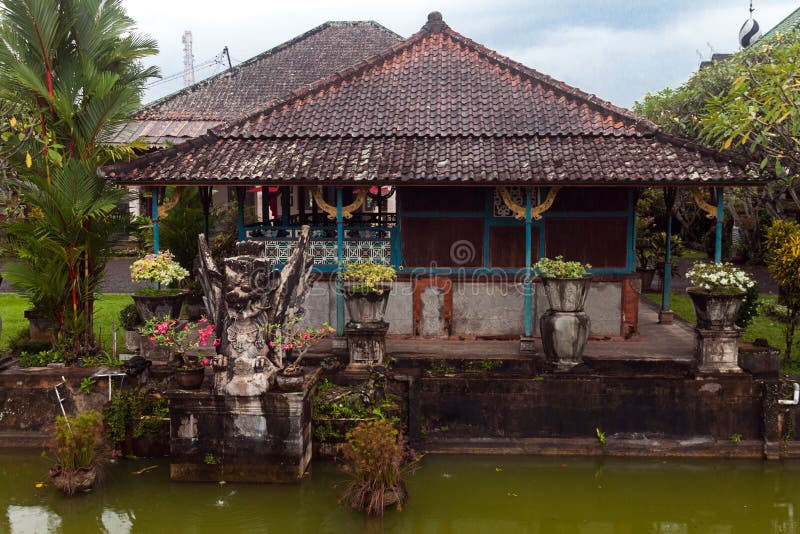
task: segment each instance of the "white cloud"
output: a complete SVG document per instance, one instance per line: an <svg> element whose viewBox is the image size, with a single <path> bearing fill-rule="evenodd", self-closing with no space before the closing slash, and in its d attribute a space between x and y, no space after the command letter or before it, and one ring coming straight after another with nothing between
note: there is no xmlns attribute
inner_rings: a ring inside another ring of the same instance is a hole
<svg viewBox="0 0 800 534"><path fill-rule="evenodd" d="M212 58L227 45L233 58L243 60L271 48L328 20L374 20L406 37L418 31L430 11L440 10L448 24L458 32L527 65L622 106L629 106L646 92L680 84L698 67L697 49L706 57L711 54L705 42L710 42L719 53L736 50L738 29L747 17L747 6L745 1L711 0L657 2L629 0L580 1L576 0L498 0L494 1L408 0L401 2L298 0L287 2L232 0L221 2L206 0L123 0L129 14L137 21L139 28L159 40L161 52L155 61L165 75L181 72L183 63L181 38L184 30L193 30L195 63ZM795 2L787 0L761 0L757 5L756 18L764 29L771 27L796 8ZM149 99L180 89L179 79L171 84L162 84L149 93ZM207 69L200 74L210 75L215 69Z"/></svg>

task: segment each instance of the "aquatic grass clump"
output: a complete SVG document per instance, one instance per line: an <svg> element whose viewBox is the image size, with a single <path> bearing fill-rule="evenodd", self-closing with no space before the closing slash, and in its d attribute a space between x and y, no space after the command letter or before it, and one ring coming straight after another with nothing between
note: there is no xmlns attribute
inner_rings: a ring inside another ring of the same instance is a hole
<svg viewBox="0 0 800 534"><path fill-rule="evenodd" d="M384 509L394 504L399 511L408 496L402 476L416 468L416 461L412 453L407 449L405 436L389 421L379 419L362 422L347 434L347 442L343 450L344 463L341 469L351 477L339 501L346 504L355 510L365 511L372 515L383 515Z"/></svg>
<svg viewBox="0 0 800 534"><path fill-rule="evenodd" d="M96 411L88 411L74 416L56 417L56 431L54 452L56 457L56 464L50 471L50 477L57 488L67 495L73 495L79 491L86 491L92 487L96 479L96 473L97 461L100 456L102 445L102 419L100 413Z"/></svg>

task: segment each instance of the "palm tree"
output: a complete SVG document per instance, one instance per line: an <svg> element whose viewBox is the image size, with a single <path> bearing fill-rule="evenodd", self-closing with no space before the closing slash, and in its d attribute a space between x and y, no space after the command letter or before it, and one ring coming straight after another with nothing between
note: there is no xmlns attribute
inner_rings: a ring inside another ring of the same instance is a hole
<svg viewBox="0 0 800 534"><path fill-rule="evenodd" d="M92 318L95 293L106 263L116 206L127 197L125 192L95 176L97 166L133 155L136 146L109 147L107 140L140 104L146 80L159 74L154 67L144 68L140 60L157 52L155 41L135 32L134 22L125 13L119 0L17 0L0 4L0 99L28 112L36 126L36 135L28 139L25 161L12 166L17 179L12 182L27 208L27 216L7 225L8 247L14 259L3 267L6 275L18 289L26 291L34 306L58 321L56 336L76 350L93 345Z"/></svg>

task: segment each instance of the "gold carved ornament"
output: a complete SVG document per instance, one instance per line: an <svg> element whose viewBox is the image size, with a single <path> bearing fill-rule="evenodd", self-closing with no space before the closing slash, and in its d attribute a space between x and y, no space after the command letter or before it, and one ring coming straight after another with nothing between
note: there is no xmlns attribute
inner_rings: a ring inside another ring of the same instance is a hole
<svg viewBox="0 0 800 534"><path fill-rule="evenodd" d="M543 202L536 206L531 206L531 217L535 220L541 220L543 213L550 209L554 201L561 186L554 186L549 188L548 194ZM511 210L515 219L524 220L526 215L526 208L514 202L506 186L499 186L498 192L505 205Z"/></svg>
<svg viewBox="0 0 800 534"><path fill-rule="evenodd" d="M700 188L692 188L691 191L692 196L695 202L700 209L705 212L708 219L717 219L717 207L711 204L706 201Z"/></svg>
<svg viewBox="0 0 800 534"><path fill-rule="evenodd" d="M159 205L157 209L158 217L160 219L166 217L167 213L172 209L179 203L181 196L181 187L176 187L173 192L172 196L169 201L165 200L163 204Z"/></svg>
<svg viewBox="0 0 800 534"><path fill-rule="evenodd" d="M321 210L327 214L328 218L334 220L337 216L337 207L329 204L324 200L321 186L317 186L312 189L312 195L315 203ZM342 215L344 219L348 219L352 218L353 212L362 206L366 200L368 189L361 189L356 198L351 204L342 207Z"/></svg>

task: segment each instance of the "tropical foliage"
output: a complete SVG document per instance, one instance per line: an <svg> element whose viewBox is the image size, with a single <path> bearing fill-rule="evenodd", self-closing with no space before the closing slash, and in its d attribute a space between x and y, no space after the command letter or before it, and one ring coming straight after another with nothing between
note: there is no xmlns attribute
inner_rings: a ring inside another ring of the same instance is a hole
<svg viewBox="0 0 800 534"><path fill-rule="evenodd" d="M144 68L139 60L157 52L154 40L136 33L133 20L126 16L119 0L19 0L0 4L0 99L15 110L13 116L0 118L21 125L24 134L8 163L16 179L10 182L26 210L8 225L5 252L12 260L4 265L4 273L17 288L27 293L34 307L55 321L55 340L79 353L94 347L92 316L95 296L110 248L110 239L120 220L114 212L128 195L97 177L96 166L133 155L136 145L112 147L106 143L125 119L138 108L146 79L158 74L154 68Z"/></svg>
<svg viewBox="0 0 800 534"><path fill-rule="evenodd" d="M791 358L796 327L800 316L800 225L792 221L775 221L766 231L766 250L765 259L770 274L780 288L779 302L787 307L787 312L785 317L786 331L786 346L783 359L787 361Z"/></svg>
<svg viewBox="0 0 800 534"><path fill-rule="evenodd" d="M135 261L130 267L131 277L134 282L151 281L166 286L180 281L187 277L189 273L174 258L172 254L169 250L165 250L157 254L149 254Z"/></svg>

